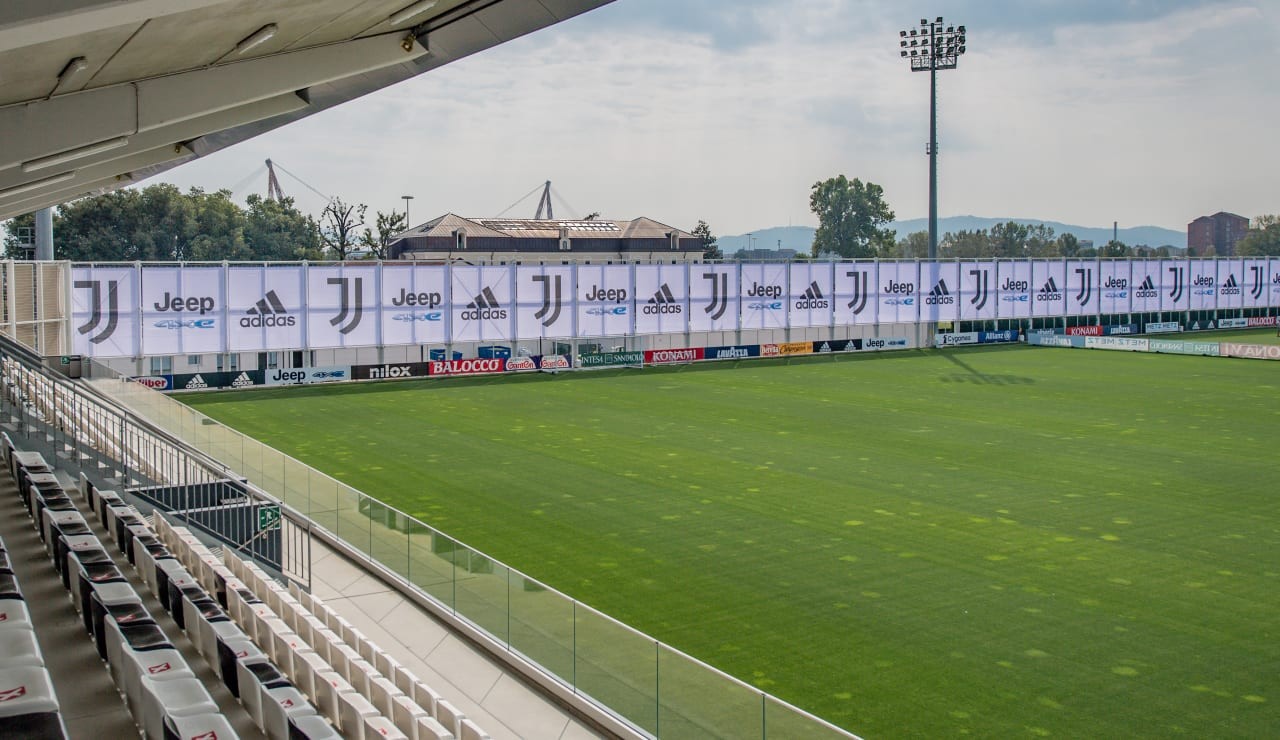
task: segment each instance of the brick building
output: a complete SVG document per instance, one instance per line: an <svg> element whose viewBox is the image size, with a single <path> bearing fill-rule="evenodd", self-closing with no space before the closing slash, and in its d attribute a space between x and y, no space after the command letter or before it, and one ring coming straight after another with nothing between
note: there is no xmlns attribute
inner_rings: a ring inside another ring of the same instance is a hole
<svg viewBox="0 0 1280 740"><path fill-rule="evenodd" d="M1234 256L1236 244L1248 233L1250 222L1247 218L1227 212L1220 212L1210 216L1201 217L1188 224L1188 250L1190 255L1197 256L1213 255L1222 256Z"/></svg>

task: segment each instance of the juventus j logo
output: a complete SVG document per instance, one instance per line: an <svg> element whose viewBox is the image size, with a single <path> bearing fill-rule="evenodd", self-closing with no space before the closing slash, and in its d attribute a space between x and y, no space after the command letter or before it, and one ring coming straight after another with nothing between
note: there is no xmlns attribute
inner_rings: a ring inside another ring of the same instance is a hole
<svg viewBox="0 0 1280 740"><path fill-rule="evenodd" d="M728 273L706 273L702 276L711 282L711 299L709 304L704 308L704 312L710 315L712 321L718 320L726 313L728 298Z"/></svg>
<svg viewBox="0 0 1280 740"><path fill-rule="evenodd" d="M88 334L96 330L102 322L103 318L102 281L98 280L74 281L74 287L78 289L90 289L90 301L93 307L89 320L77 329L80 334ZM90 337L88 341L93 344L98 344L108 339L116 330L118 323L118 281L110 279L107 283L106 312L107 322L102 331Z"/></svg>
<svg viewBox="0 0 1280 740"><path fill-rule="evenodd" d="M1171 267L1167 269L1172 275L1174 286L1169 295L1173 303L1178 303L1182 299L1184 292L1185 267Z"/></svg>
<svg viewBox="0 0 1280 740"><path fill-rule="evenodd" d="M1265 278L1262 266L1251 266L1249 268L1253 275L1253 286L1250 291L1250 295L1256 300L1261 298L1264 288L1264 282Z"/></svg>
<svg viewBox="0 0 1280 740"><path fill-rule="evenodd" d="M555 323L560 316L562 308L562 275L533 275L532 281L542 283L542 308L534 314L534 319L543 319L542 323L544 327L549 327Z"/></svg>
<svg viewBox="0 0 1280 740"><path fill-rule="evenodd" d="M975 295L970 301L977 311L981 311L985 306L987 302L989 294L989 270L977 269L968 271L975 279Z"/></svg>
<svg viewBox="0 0 1280 740"><path fill-rule="evenodd" d="M853 278L852 299L848 305L854 315L858 315L865 309L868 298L868 273L864 271L851 271L846 273L847 277Z"/></svg>
<svg viewBox="0 0 1280 740"><path fill-rule="evenodd" d="M362 320L363 306L363 278L327 278L327 284L339 286L341 293L339 312L336 316L330 319L330 324L339 327L340 334L349 334L356 329Z"/></svg>
<svg viewBox="0 0 1280 740"><path fill-rule="evenodd" d="M1093 270L1090 268L1077 268L1073 271L1080 276L1080 289L1076 297L1077 304L1081 306L1087 306L1091 300L1092 294L1092 276Z"/></svg>

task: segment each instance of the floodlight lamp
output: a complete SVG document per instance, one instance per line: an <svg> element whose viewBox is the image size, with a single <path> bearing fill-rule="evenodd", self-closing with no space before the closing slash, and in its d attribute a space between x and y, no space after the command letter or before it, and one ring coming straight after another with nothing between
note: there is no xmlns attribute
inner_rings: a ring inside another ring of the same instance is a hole
<svg viewBox="0 0 1280 740"><path fill-rule="evenodd" d="M958 52L959 50L959 54L963 54L967 51L965 46L960 46Z"/></svg>
<svg viewBox="0 0 1280 740"><path fill-rule="evenodd" d="M958 32L962 34L966 33L965 32L965 26L961 24L958 28Z"/></svg>
<svg viewBox="0 0 1280 740"><path fill-rule="evenodd" d="M954 26L948 26L947 31L947 33L953 33L954 31Z"/></svg>
<svg viewBox="0 0 1280 740"><path fill-rule="evenodd" d="M922 26L926 26L929 24L928 23L927 19L922 18L920 22L921 27Z"/></svg>
<svg viewBox="0 0 1280 740"><path fill-rule="evenodd" d="M916 29L912 29L910 33L911 37L916 37L918 34Z"/></svg>
<svg viewBox="0 0 1280 740"><path fill-rule="evenodd" d="M900 47L907 47L908 45L907 40L906 42L905 40L900 42Z"/></svg>
<svg viewBox="0 0 1280 740"><path fill-rule="evenodd" d="M907 32L904 30L902 31L900 31L900 37L906 38L905 37L907 36Z"/></svg>
<svg viewBox="0 0 1280 740"><path fill-rule="evenodd" d="M936 23L940 25L944 22L942 16L938 16L936 20Z"/></svg>
<svg viewBox="0 0 1280 740"><path fill-rule="evenodd" d="M903 50L905 51L901 51L901 56L903 57L907 57L909 56L907 51Z"/></svg>

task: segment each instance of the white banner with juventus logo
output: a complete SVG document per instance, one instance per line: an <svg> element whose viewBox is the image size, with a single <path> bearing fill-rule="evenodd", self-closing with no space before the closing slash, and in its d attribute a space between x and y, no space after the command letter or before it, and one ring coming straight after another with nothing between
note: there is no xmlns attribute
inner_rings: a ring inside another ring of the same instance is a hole
<svg viewBox="0 0 1280 740"><path fill-rule="evenodd" d="M1066 315L1089 315L1098 313L1100 285L1099 276L1099 267L1097 261L1068 261L1066 267Z"/></svg>
<svg viewBox="0 0 1280 740"><path fill-rule="evenodd" d="M1268 269L1268 261L1264 259L1246 259L1243 264L1243 274L1245 278L1243 298L1243 307L1252 308L1266 307L1268 303L1268 284L1270 277Z"/></svg>
<svg viewBox="0 0 1280 740"><path fill-rule="evenodd" d="M1031 266L1031 278L1033 293L1032 304L1034 317L1056 317L1065 315L1067 281L1066 266L1062 261L1032 261Z"/></svg>
<svg viewBox="0 0 1280 740"><path fill-rule="evenodd" d="M878 303L878 324L898 323L916 323L919 315L919 305L922 295L919 279L919 264L915 262L881 262L878 271L878 294L876 299Z"/></svg>
<svg viewBox="0 0 1280 740"><path fill-rule="evenodd" d="M878 264L874 262L859 262L835 264L835 324L843 326L852 325L871 325L876 323L877 309Z"/></svg>
<svg viewBox="0 0 1280 740"><path fill-rule="evenodd" d="M688 304L688 266L675 264L669 265L638 265L634 267L636 334L683 333L687 328Z"/></svg>
<svg viewBox="0 0 1280 740"><path fill-rule="evenodd" d="M1126 314L1130 312L1130 302L1131 266L1129 260L1107 260L1099 263L1099 269L1101 296L1099 304L1101 313L1108 314Z"/></svg>
<svg viewBox="0 0 1280 740"><path fill-rule="evenodd" d="M1192 292L1190 267L1188 262L1184 260L1171 261L1167 260L1161 262L1159 268L1154 268L1160 277L1159 287L1161 311L1166 312L1186 311L1190 308Z"/></svg>
<svg viewBox="0 0 1280 740"><path fill-rule="evenodd" d="M511 328L514 311L511 281L513 270L505 266L454 266L450 268L451 274L451 340L455 342L468 341L509 341L513 335Z"/></svg>
<svg viewBox="0 0 1280 740"><path fill-rule="evenodd" d="M75 267L72 271L71 314L73 326L72 343L74 352L85 356L108 357L131 357L140 355L140 344L137 270L132 267Z"/></svg>
<svg viewBox="0 0 1280 740"><path fill-rule="evenodd" d="M1280 258L1274 258L1269 261L1269 278L1267 282L1269 286L1267 290L1269 297L1266 304L1270 307L1280 307Z"/></svg>
<svg viewBox="0 0 1280 740"><path fill-rule="evenodd" d="M305 269L301 266L233 266L228 269L227 285L228 319L228 349L233 352L248 351L271 351L304 348L306 344L304 333L305 287Z"/></svg>
<svg viewBox="0 0 1280 740"><path fill-rule="evenodd" d="M997 277L999 300L997 312L1000 318L1030 318L1032 314L1032 286L1031 263L1027 261L999 261L997 265Z"/></svg>
<svg viewBox="0 0 1280 740"><path fill-rule="evenodd" d="M741 264L741 329L762 329L785 328L787 319L786 305L788 298L787 265L783 263L768 263L764 264Z"/></svg>
<svg viewBox="0 0 1280 740"><path fill-rule="evenodd" d="M517 295L516 317L517 331L516 336L520 339L563 338L573 337L574 311L574 276L573 267L568 265L528 265L516 267Z"/></svg>
<svg viewBox="0 0 1280 740"><path fill-rule="evenodd" d="M1194 310L1212 310L1216 308L1217 302L1217 267L1215 261L1205 260L1190 260L1189 265L1189 273L1191 294L1189 309Z"/></svg>
<svg viewBox="0 0 1280 740"><path fill-rule="evenodd" d="M364 265L345 264L336 265L310 266L307 270L307 326L308 346L315 348L331 348L373 346L379 344L377 312L379 272L376 264Z"/></svg>
<svg viewBox="0 0 1280 740"><path fill-rule="evenodd" d="M447 339L447 314L446 309L447 283L447 267L434 265L395 264L389 263L382 268L380 297L378 301L382 340L385 345L419 345L444 343Z"/></svg>
<svg viewBox="0 0 1280 740"><path fill-rule="evenodd" d="M1217 262L1218 309L1237 309L1242 307L1242 301L1244 280L1243 260L1222 260Z"/></svg>
<svg viewBox="0 0 1280 740"><path fill-rule="evenodd" d="M920 271L921 300L920 321L955 321L959 319L960 275L960 265L953 262L948 263L922 263Z"/></svg>
<svg viewBox="0 0 1280 740"><path fill-rule="evenodd" d="M832 322L832 302L834 293L833 264L829 262L795 262L790 265L789 287L789 323L791 327L829 327Z"/></svg>
<svg viewBox="0 0 1280 740"><path fill-rule="evenodd" d="M963 262L960 266L960 280L961 288L959 304L960 317L964 320L986 320L996 318L998 302L995 295L996 283L996 268L994 262Z"/></svg>
<svg viewBox="0 0 1280 740"><path fill-rule="evenodd" d="M1131 264L1130 291L1130 300L1131 310L1135 313L1151 313L1160 311L1159 269L1162 263L1155 261L1133 260Z"/></svg>
<svg viewBox="0 0 1280 740"><path fill-rule="evenodd" d="M737 265L716 265L707 264L690 266L690 288L689 325L690 331L706 332L711 331L732 331L738 329L740 291Z"/></svg>
<svg viewBox="0 0 1280 740"><path fill-rule="evenodd" d="M226 345L224 298L225 271L219 266L203 267L143 267L141 284L142 332L142 354L151 355L201 354L221 352Z"/></svg>
<svg viewBox="0 0 1280 740"><path fill-rule="evenodd" d="M578 335L587 337L624 336L632 333L635 302L632 267L627 265L580 265L577 270L576 302Z"/></svg>

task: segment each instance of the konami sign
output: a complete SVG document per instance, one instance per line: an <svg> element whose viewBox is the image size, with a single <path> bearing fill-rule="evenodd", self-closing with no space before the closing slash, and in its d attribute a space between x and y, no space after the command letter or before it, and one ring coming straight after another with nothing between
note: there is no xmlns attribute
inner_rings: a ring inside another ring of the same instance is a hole
<svg viewBox="0 0 1280 740"><path fill-rule="evenodd" d="M429 376L450 376L491 374L504 372L507 360L503 358L477 358L471 359L440 361L433 361L429 363Z"/></svg>
<svg viewBox="0 0 1280 740"><path fill-rule="evenodd" d="M1104 330L1102 326L1097 325L1091 326L1080 326L1068 327L1065 333L1070 336L1104 336Z"/></svg>
<svg viewBox="0 0 1280 740"><path fill-rule="evenodd" d="M1272 360L1280 361L1280 346L1274 345L1264 345L1229 343L1223 342L1221 346L1221 355L1231 357Z"/></svg>
<svg viewBox="0 0 1280 740"><path fill-rule="evenodd" d="M682 349L660 350L647 350L644 354L644 360L646 364L667 364L699 361L704 359L704 348L684 348Z"/></svg>

